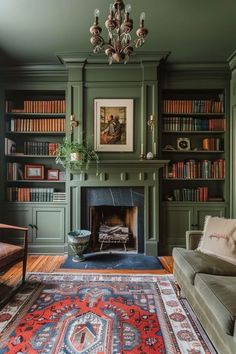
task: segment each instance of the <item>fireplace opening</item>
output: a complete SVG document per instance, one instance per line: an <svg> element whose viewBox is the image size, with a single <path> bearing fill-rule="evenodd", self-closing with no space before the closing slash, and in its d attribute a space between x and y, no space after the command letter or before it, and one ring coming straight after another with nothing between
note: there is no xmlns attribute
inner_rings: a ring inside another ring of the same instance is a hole
<svg viewBox="0 0 236 354"><path fill-rule="evenodd" d="M81 190L81 219L81 228L91 230L91 237L88 252L101 252L101 245L102 247L102 252L131 252L144 253L144 187L83 187ZM99 233L104 233L104 236L100 235L99 241ZM104 238L103 246L102 243L102 237ZM108 242L110 237L112 242Z"/></svg>
<svg viewBox="0 0 236 354"><path fill-rule="evenodd" d="M92 233L90 243L90 247L93 252L110 251L138 252L137 246L138 242L138 208L129 206L115 206L102 205L98 206L94 206L90 207L89 218L90 229Z"/></svg>

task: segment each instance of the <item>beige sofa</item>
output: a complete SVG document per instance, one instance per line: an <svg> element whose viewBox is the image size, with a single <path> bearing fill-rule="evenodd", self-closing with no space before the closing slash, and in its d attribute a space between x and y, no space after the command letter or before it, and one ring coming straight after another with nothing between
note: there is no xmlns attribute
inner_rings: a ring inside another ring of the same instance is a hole
<svg viewBox="0 0 236 354"><path fill-rule="evenodd" d="M221 354L236 354L236 266L212 255L208 255L196 250L203 231L188 231L186 235L186 243L187 249L181 248L173 248L174 268L174 275L178 284L181 289L181 294L186 297L200 321L202 325L216 349Z"/></svg>

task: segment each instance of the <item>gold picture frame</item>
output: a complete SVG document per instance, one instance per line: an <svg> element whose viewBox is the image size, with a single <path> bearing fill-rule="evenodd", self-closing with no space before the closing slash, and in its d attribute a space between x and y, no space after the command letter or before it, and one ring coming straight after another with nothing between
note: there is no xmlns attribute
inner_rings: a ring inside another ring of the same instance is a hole
<svg viewBox="0 0 236 354"><path fill-rule="evenodd" d="M94 150L101 152L133 152L133 99L94 99Z"/></svg>

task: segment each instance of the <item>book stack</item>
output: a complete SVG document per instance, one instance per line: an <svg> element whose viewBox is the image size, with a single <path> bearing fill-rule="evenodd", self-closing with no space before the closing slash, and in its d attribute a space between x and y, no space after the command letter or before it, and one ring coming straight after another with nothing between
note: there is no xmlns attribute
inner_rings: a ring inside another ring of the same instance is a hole
<svg viewBox="0 0 236 354"><path fill-rule="evenodd" d="M6 138L5 139L5 154L8 155L15 153L16 153L16 142L10 139Z"/></svg>
<svg viewBox="0 0 236 354"><path fill-rule="evenodd" d="M12 202L52 202L53 198L54 188L31 188L25 187L27 188L19 187L8 187L7 190L7 201Z"/></svg>
<svg viewBox="0 0 236 354"><path fill-rule="evenodd" d="M200 187L193 189L194 188L187 189L189 188L175 189L173 192L174 200L177 201L184 201L203 202L207 202L208 200L208 187Z"/></svg>
<svg viewBox="0 0 236 354"><path fill-rule="evenodd" d="M17 107L16 109L14 102L9 100L6 101L6 112L9 113L65 113L66 111L66 103L64 99L60 99L56 100L57 99L53 100L24 100L22 104L22 107Z"/></svg>
<svg viewBox="0 0 236 354"><path fill-rule="evenodd" d="M24 154L27 155L42 155L51 156L55 155L56 152L59 146L59 143L40 142L38 141L25 141L24 144Z"/></svg>
<svg viewBox="0 0 236 354"><path fill-rule="evenodd" d="M165 101L164 99L164 112L167 113L223 113L224 111L224 107L223 102L221 99L217 100L211 99L202 99L186 100L178 99L174 100L170 99L166 99Z"/></svg>
<svg viewBox="0 0 236 354"><path fill-rule="evenodd" d="M199 161L195 160L181 161L165 165L163 169L163 178L184 179L196 179L200 178L203 179L225 179L225 159L218 159L214 161L209 160L205 160Z"/></svg>
<svg viewBox="0 0 236 354"><path fill-rule="evenodd" d="M163 125L164 131L168 132L183 131L187 131L185 132L192 131L225 131L226 127L226 119L224 118L210 118L212 119L205 118L183 117L164 117L163 120Z"/></svg>
<svg viewBox="0 0 236 354"><path fill-rule="evenodd" d="M64 192L53 192L53 202L65 202L66 200L66 193Z"/></svg>
<svg viewBox="0 0 236 354"><path fill-rule="evenodd" d="M10 181L23 180L23 174L22 165L18 163L14 162L10 162L8 163L7 164L7 180Z"/></svg>
<svg viewBox="0 0 236 354"><path fill-rule="evenodd" d="M203 150L214 151L218 151L223 150L223 143L222 139L218 138L204 138L202 141L202 146Z"/></svg>
<svg viewBox="0 0 236 354"><path fill-rule="evenodd" d="M64 132L65 130L65 118L12 118L9 120L9 124L8 128L10 132Z"/></svg>

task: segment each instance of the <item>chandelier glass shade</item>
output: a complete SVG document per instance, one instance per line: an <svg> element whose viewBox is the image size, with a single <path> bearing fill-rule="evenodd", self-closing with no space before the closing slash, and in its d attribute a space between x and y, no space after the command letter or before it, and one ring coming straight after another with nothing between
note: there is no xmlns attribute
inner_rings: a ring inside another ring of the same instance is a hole
<svg viewBox="0 0 236 354"><path fill-rule="evenodd" d="M140 26L136 32L136 38L132 41L131 33L133 26L133 21L130 17L131 5L129 4L125 5L123 0L115 0L114 4L110 4L109 14L105 23L108 33L108 39L106 42L101 35L102 29L99 25L99 11L97 8L94 12L94 23L90 28L90 32L92 35L90 41L93 46L93 53L98 53L104 51L108 58L109 64L112 64L113 61L127 63L135 48L141 47L144 44L148 31L144 26L145 15L144 11L140 14Z"/></svg>

